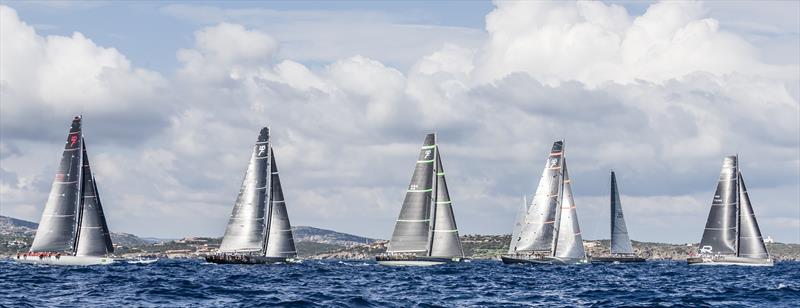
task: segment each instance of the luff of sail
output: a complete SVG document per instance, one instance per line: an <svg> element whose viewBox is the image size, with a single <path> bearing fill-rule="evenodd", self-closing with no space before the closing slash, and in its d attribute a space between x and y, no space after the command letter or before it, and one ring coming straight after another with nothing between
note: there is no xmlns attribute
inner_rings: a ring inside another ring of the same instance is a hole
<svg viewBox="0 0 800 308"><path fill-rule="evenodd" d="M770 257L763 239L759 228L741 172L738 172L739 203L740 205L739 212L740 218L738 237L738 251L737 256L745 258L752 258L765 259Z"/></svg>
<svg viewBox="0 0 800 308"><path fill-rule="evenodd" d="M35 252L54 252L73 251L77 227L78 210L80 205L81 185L82 140L81 125L81 117L75 117L72 122L56 175L35 236L30 251Z"/></svg>
<svg viewBox="0 0 800 308"><path fill-rule="evenodd" d="M571 183L568 172L566 158L562 159L563 177L563 189L559 223L559 227L557 231L557 241L554 253L554 257L573 259L582 259L586 256L583 244L578 220L577 211L572 192Z"/></svg>
<svg viewBox="0 0 800 308"><path fill-rule="evenodd" d="M83 157L82 174L82 200L80 214L80 227L76 241L75 255L80 256L101 256L106 255L114 251L105 217L103 211L101 202L95 179L92 173L86 149L85 141L82 141L82 153Z"/></svg>
<svg viewBox="0 0 800 308"><path fill-rule="evenodd" d="M634 253L628 233L620 199L615 173L612 170L611 175L611 190L610 194L611 216L611 254L632 254Z"/></svg>
<svg viewBox="0 0 800 308"><path fill-rule="evenodd" d="M277 167L274 153L270 147L270 171L271 181L270 179L271 193L269 199L270 206L268 210L269 218L268 234L265 253L266 257L294 257L297 255L290 223Z"/></svg>
<svg viewBox="0 0 800 308"><path fill-rule="evenodd" d="M561 171L563 154L563 141L556 141L553 145L550 153L546 161L542 176L540 180L534 197L525 217L525 221L516 244L514 251L543 251L552 252L553 239L554 235L557 210L559 202L562 177Z"/></svg>
<svg viewBox="0 0 800 308"><path fill-rule="evenodd" d="M269 160L269 128L263 127L260 132L252 153L242 185L219 249L222 252L262 251L265 235L266 202L268 185L267 180Z"/></svg>
<svg viewBox="0 0 800 308"><path fill-rule="evenodd" d="M432 195L433 173L435 160L434 155L436 141L435 134L428 134L423 144L399 215L390 241L387 248L387 253L407 253L421 255L427 255L428 249L428 241L430 229L430 206Z"/></svg>
<svg viewBox="0 0 800 308"><path fill-rule="evenodd" d="M463 249L460 241L457 227L451 200L447 186L445 175L441 159L441 154L437 145L436 152L436 176L437 182L435 187L436 193L432 232L433 232L430 255L436 257L463 257Z"/></svg>
<svg viewBox="0 0 800 308"><path fill-rule="evenodd" d="M700 244L700 249L701 253L708 253L724 255L736 255L738 194L737 190L738 164L736 156L729 156L724 159L722 169L705 228Z"/></svg>
<svg viewBox="0 0 800 308"><path fill-rule="evenodd" d="M523 197L523 203L521 204L516 217L508 252L509 253L513 253L517 244L519 240L519 236L525 219L526 214L528 210L528 206L527 201L525 197Z"/></svg>

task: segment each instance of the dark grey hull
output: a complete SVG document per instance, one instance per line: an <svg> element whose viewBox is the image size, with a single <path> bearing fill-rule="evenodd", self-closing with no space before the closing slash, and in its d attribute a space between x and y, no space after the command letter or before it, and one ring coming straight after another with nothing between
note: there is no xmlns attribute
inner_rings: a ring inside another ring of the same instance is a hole
<svg viewBox="0 0 800 308"><path fill-rule="evenodd" d="M765 258L766 259L748 258L744 258L732 256L716 256L712 257L695 257L686 259L689 265L727 265L750 266L773 266L774 264L773 260Z"/></svg>
<svg viewBox="0 0 800 308"><path fill-rule="evenodd" d="M207 262L219 264L268 264L289 263L295 259L283 257L252 256L244 255L209 255L204 258Z"/></svg>
<svg viewBox="0 0 800 308"><path fill-rule="evenodd" d="M505 264L518 264L541 265L560 265L581 264L585 264L589 263L587 259L560 258L556 257L546 256L525 256L505 255L501 257L501 261Z"/></svg>
<svg viewBox="0 0 800 308"><path fill-rule="evenodd" d="M637 263L644 262L647 260L644 258L632 256L613 256L611 257L592 257L591 262L594 263Z"/></svg>

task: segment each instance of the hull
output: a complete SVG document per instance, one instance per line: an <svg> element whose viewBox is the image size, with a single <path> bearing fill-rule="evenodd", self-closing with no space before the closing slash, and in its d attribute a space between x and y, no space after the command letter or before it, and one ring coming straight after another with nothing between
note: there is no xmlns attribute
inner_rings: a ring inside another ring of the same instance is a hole
<svg viewBox="0 0 800 308"><path fill-rule="evenodd" d="M381 256L376 256L376 262L381 265L392 266L428 266L441 265L449 263L458 263L467 261L461 257L433 257L411 256L399 256L383 255Z"/></svg>
<svg viewBox="0 0 800 308"><path fill-rule="evenodd" d="M297 260L293 258L281 257L253 256L245 255L209 255L204 257L207 262L218 264L272 264L293 263L297 263Z"/></svg>
<svg viewBox="0 0 800 308"><path fill-rule="evenodd" d="M563 258L554 257L548 256L527 256L509 255L501 256L501 261L505 264L519 264L542 265L564 265L581 264L585 264L589 263L589 260L584 258L583 259Z"/></svg>
<svg viewBox="0 0 800 308"><path fill-rule="evenodd" d="M644 258L632 256L612 256L610 257L592 257L591 262L594 263L637 263L644 262L647 260Z"/></svg>
<svg viewBox="0 0 800 308"><path fill-rule="evenodd" d="M78 266L99 265L108 265L114 263L114 259L107 257L77 256L61 256L57 258L53 256L40 258L37 256L21 256L14 259L14 260L20 263L54 265Z"/></svg>
<svg viewBox="0 0 800 308"><path fill-rule="evenodd" d="M745 258L730 256L716 256L714 257L698 257L688 258L687 261L688 265L726 265L749 266L773 266L774 264L773 259L761 259Z"/></svg>

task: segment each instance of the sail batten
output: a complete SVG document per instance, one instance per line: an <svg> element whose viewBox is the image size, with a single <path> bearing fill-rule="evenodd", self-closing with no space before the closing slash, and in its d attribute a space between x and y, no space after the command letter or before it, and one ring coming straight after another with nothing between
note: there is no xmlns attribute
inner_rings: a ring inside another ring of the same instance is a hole
<svg viewBox="0 0 800 308"><path fill-rule="evenodd" d="M611 206L611 217L610 221L611 225L611 254L632 254L634 253L628 233L620 199L618 187L616 179L615 172L611 171L611 198L610 202Z"/></svg>

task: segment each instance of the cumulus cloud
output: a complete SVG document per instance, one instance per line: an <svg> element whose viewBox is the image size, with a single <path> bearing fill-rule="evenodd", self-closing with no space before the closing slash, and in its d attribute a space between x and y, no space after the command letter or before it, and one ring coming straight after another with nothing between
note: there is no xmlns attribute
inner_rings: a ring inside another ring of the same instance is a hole
<svg viewBox="0 0 800 308"><path fill-rule="evenodd" d="M606 238L608 169L617 169L634 239L685 242L698 240L723 156L739 152L759 218L764 231L796 242L800 138L797 66L768 64L759 58L759 48L724 28L724 20L711 19L703 3L655 3L642 16L631 16L623 7L596 2L499 2L486 19L486 39L480 44L442 43L414 60L405 70L366 54L354 53L317 65L308 65L285 50L284 32L266 32L255 26L232 23L231 11L216 12L228 17L194 32L192 46L176 51L179 67L170 79L134 67L116 50L96 46L80 34L58 39L81 46L95 61L76 72L96 72L63 95L68 105L71 95L88 95L87 101L111 104L105 114L125 113L133 95L112 86L107 70L119 71L118 85L133 84L136 93L157 93L162 86L169 85L168 106L158 117L164 124L134 145L105 142L90 150L97 172L112 228L147 235L219 235L225 227L258 127L270 124L292 222L380 237L388 237L424 133L437 130L461 233L509 233L522 195L532 195L551 141L565 137L582 224L587 238ZM34 166L33 161L54 161L59 146L19 140L17 131L1 131L0 154L4 209L40 208L48 189L22 185L24 173L47 179L54 166ZM38 93L27 89L50 89L55 84L31 75L15 75L3 65L3 98L23 102L9 93ZM43 50L56 39L40 37L5 6L2 14L13 14L12 28L4 26L3 39L33 46L26 50ZM50 103L44 98L28 99L31 108L42 110ZM93 125L90 129L108 140L115 133ZM662 238L663 231L678 226L687 232ZM37 59L50 59L35 52L17 53ZM52 68L72 68L66 63L55 61ZM188 7L168 8L173 14Z"/></svg>

